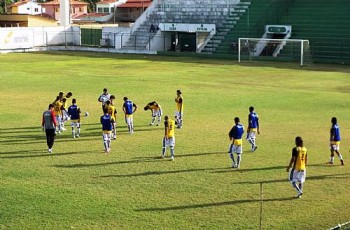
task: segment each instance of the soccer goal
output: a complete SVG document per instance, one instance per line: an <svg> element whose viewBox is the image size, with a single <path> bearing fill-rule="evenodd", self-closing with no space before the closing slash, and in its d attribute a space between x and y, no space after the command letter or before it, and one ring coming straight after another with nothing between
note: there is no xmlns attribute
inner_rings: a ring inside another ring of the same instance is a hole
<svg viewBox="0 0 350 230"><path fill-rule="evenodd" d="M238 45L238 62L245 61L264 60L283 61L287 61L300 62L300 66L303 66L307 62L311 62L310 48L309 44L309 40L295 39L276 39L254 38L239 38Z"/></svg>

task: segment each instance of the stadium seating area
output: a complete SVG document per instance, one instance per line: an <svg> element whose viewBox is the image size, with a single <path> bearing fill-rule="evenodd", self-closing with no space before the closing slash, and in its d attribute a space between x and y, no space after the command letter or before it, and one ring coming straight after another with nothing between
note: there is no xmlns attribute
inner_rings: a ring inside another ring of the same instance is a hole
<svg viewBox="0 0 350 230"><path fill-rule="evenodd" d="M350 18L348 15L350 11L350 3L346 0L310 0L306 1L302 0L284 1L260 0L252 0L248 1L244 0L250 8L243 14L241 18L227 35L219 44L215 50L214 54L236 54L238 50L232 50L232 42L237 41L239 37L253 37L258 38L262 36L265 24L292 25L292 39L305 39L310 41L310 48L311 56L314 62L321 62L350 64ZM292 51L288 49L281 52L281 56L289 56ZM299 56L299 53L294 54Z"/></svg>

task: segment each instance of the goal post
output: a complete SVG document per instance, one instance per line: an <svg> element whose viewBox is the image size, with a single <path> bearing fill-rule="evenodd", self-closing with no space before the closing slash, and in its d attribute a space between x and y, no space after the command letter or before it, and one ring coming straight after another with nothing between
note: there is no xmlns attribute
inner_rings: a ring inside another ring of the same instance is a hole
<svg viewBox="0 0 350 230"><path fill-rule="evenodd" d="M238 62L241 62L243 60L247 60L251 61L256 60L286 61L296 61L300 62L300 66L302 66L307 62L311 62L310 47L309 40L299 39L278 39L256 38L239 38L238 43Z"/></svg>

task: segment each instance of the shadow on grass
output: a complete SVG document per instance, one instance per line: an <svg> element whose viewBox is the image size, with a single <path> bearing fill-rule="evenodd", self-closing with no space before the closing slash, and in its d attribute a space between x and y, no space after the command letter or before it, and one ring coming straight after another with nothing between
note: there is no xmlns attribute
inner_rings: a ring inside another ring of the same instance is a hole
<svg viewBox="0 0 350 230"><path fill-rule="evenodd" d="M237 170L231 168L233 167L225 168L224 170L216 171L211 172L213 173L230 173L234 172L235 173L239 173L255 171L259 171L276 170L284 169L287 167L285 166L274 166L270 167L256 168L240 169Z"/></svg>
<svg viewBox="0 0 350 230"><path fill-rule="evenodd" d="M137 163L148 162L155 162L159 161L159 158L152 158L154 159L144 160L130 160L111 162L98 163L88 164L78 164L60 165L53 165L53 167L62 168L81 168L96 167L112 165L127 164Z"/></svg>
<svg viewBox="0 0 350 230"><path fill-rule="evenodd" d="M150 171L141 173L131 174L112 175L110 175L101 176L102 178L117 177L131 177L148 176L158 175L173 174L184 173L197 172L204 171L217 170L217 168L213 169L214 168L202 168L200 169L187 169L183 170L165 171Z"/></svg>
<svg viewBox="0 0 350 230"><path fill-rule="evenodd" d="M73 152L69 152L55 153L55 150L53 150L53 153L49 153L46 151L32 151L32 153L39 153L35 155L34 154L28 155L23 155L17 156L19 155L13 156L0 156L0 159L11 159L26 158L30 158L47 157L60 156L73 155L86 154L90 153L94 153L94 151L85 151Z"/></svg>
<svg viewBox="0 0 350 230"><path fill-rule="evenodd" d="M205 153L193 153L183 154L175 155L175 158L192 157L200 156L211 155L216 155L223 154L223 152L207 152ZM136 157L132 159L142 159L140 160L147 159L160 159L160 157Z"/></svg>
<svg viewBox="0 0 350 230"><path fill-rule="evenodd" d="M326 175L310 176L306 177L306 180L318 180L337 179L345 179L350 178L350 173L346 173L344 174L330 174ZM266 184L284 182L282 183L288 182L288 179L286 175L286 179L269 180L261 181L253 181L235 182L231 184L259 184L261 183Z"/></svg>
<svg viewBox="0 0 350 230"><path fill-rule="evenodd" d="M296 199L293 197L287 197L285 198L264 199L260 200L261 199L254 199L238 200L221 202L213 203L198 204L190 205L177 206L160 208L152 208L138 209L134 211L138 211L147 212L166 211L170 211L183 210L189 209L208 208L213 207L228 206L240 204L249 203L254 203L265 202L284 201L288 201Z"/></svg>

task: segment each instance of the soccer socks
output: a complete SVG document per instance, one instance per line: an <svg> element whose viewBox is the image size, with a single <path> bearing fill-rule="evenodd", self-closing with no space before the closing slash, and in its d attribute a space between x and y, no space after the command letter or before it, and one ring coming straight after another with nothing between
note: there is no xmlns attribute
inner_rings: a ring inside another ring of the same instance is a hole
<svg viewBox="0 0 350 230"><path fill-rule="evenodd" d="M170 147L171 158L174 158L174 147Z"/></svg>
<svg viewBox="0 0 350 230"><path fill-rule="evenodd" d="M162 156L165 156L166 148L167 147L163 147L162 150Z"/></svg>
<svg viewBox="0 0 350 230"><path fill-rule="evenodd" d="M229 154L232 161L233 162L232 167L235 167L235 160L232 152Z"/></svg>
<svg viewBox="0 0 350 230"><path fill-rule="evenodd" d="M155 120L155 117L152 117L152 119L150 125L153 125Z"/></svg>
<svg viewBox="0 0 350 230"><path fill-rule="evenodd" d="M72 135L74 139L75 137L75 131L73 127L72 129Z"/></svg>
<svg viewBox="0 0 350 230"><path fill-rule="evenodd" d="M297 186L296 182L292 182L292 185L298 193L299 194L303 193L302 192L298 185Z"/></svg>
<svg viewBox="0 0 350 230"><path fill-rule="evenodd" d="M241 167L240 166L241 159L241 155L240 153L237 157L237 168Z"/></svg>

